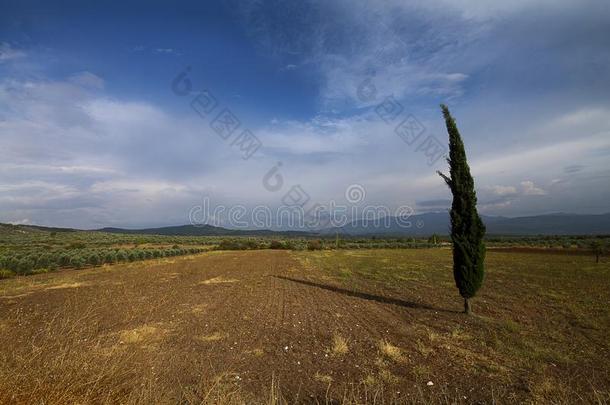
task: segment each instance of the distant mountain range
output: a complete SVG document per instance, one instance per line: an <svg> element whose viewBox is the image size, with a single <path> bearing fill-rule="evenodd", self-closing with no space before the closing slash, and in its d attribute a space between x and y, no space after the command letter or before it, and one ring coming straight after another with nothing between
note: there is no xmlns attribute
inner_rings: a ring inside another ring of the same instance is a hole
<svg viewBox="0 0 610 405"><path fill-rule="evenodd" d="M98 231L116 233L203 236L238 236L242 235L261 236L308 236L338 234L354 236L362 235L367 236L424 236L435 234L445 235L449 233L450 225L448 212L438 212L413 215L405 223L394 217L383 218L378 220L358 220L341 227L310 231L235 230L208 225L200 226L187 225L157 228L131 230L116 228L103 228ZM559 214L553 214L512 218L504 217L482 216L487 228L488 235L567 235L610 234L610 213L598 215Z"/></svg>
<svg viewBox="0 0 610 405"><path fill-rule="evenodd" d="M512 218L504 217L481 216L487 228L487 234L492 235L565 235L610 234L610 213L598 215L559 214L553 214ZM321 233L337 233L351 235L381 235L422 236L434 234L447 235L450 230L450 221L448 212L440 213L426 213L413 216L403 223L394 217L378 220L359 220L336 229L326 229Z"/></svg>
<svg viewBox="0 0 610 405"><path fill-rule="evenodd" d="M395 217L391 217L374 220L358 220L338 228L330 228L312 231L290 230L275 231L264 229L240 230L223 228L210 225L197 226L187 225L142 229L104 228L92 231L122 234L136 234L178 236L282 236L305 237L333 235L337 233L352 236L428 236L432 234L447 235L450 229L449 213L445 212L416 214L402 222ZM558 213L553 214L511 218L487 216L482 217L487 227L487 235L610 235L610 213L597 215L583 215ZM1 224L0 231L7 231L11 229L24 229L53 232L73 232L78 230L66 228L53 228L30 225L13 226Z"/></svg>
<svg viewBox="0 0 610 405"><path fill-rule="evenodd" d="M125 234L165 235L166 236L271 236L275 235L282 236L310 236L312 232L283 230L281 231L276 231L264 229L242 230L229 229L210 225L182 225L175 226L141 229L132 229L114 228L110 227L94 230L101 232Z"/></svg>

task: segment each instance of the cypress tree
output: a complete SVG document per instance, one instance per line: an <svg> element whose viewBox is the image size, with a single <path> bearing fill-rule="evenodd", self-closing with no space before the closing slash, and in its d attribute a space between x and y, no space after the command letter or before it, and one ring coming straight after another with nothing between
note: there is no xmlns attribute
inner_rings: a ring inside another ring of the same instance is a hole
<svg viewBox="0 0 610 405"><path fill-rule="evenodd" d="M446 105L441 105L449 137L449 157L447 161L450 167L450 176L445 175L439 171L438 173L445 181L451 190L453 198L450 214L451 222L451 237L453 245L453 269L455 282L460 294L464 299L464 313L470 313L471 307L469 299L473 297L482 284L484 276L484 269L485 247L483 240L485 232L485 227L476 209L477 199L473 180L467 160L463 142L455 122Z"/></svg>

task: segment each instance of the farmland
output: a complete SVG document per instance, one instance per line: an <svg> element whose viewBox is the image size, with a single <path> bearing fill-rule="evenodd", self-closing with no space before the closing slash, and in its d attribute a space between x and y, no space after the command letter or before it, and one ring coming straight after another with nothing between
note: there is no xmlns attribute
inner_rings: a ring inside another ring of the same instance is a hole
<svg viewBox="0 0 610 405"><path fill-rule="evenodd" d="M610 323L610 263L586 255L493 250L488 252L486 282L474 302L474 316L463 316L451 272L451 250L445 247L410 249L259 249L239 251L210 250L223 241L195 239L105 235L81 236L86 249L107 238L106 247L137 244L139 249L177 245L205 249L202 253L98 265L79 270L70 268L0 281L0 403L296 403L404 403L415 402L442 403L502 402L607 403L610 399L609 341ZM68 246L76 236L56 234L54 243L32 236L29 245ZM4 253L18 249L5 241Z"/></svg>
<svg viewBox="0 0 610 405"><path fill-rule="evenodd" d="M214 249L229 250L284 249L295 251L333 249L403 249L440 248L450 246L448 238L435 235L427 238L387 237L383 238L338 236L284 237L280 234L266 237L186 236L127 234L49 228L0 224L0 279L14 276L44 273L62 268L78 269L95 266L193 254ZM516 237L489 237L487 243L490 248L502 249L506 248L539 251L542 247L546 253L593 255L589 248L593 240L607 246L610 238L605 236L536 236Z"/></svg>

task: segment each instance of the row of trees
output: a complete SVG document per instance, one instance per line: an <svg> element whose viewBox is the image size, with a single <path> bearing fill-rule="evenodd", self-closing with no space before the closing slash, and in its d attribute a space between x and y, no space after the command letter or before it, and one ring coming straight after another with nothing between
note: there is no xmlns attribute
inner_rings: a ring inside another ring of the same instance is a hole
<svg viewBox="0 0 610 405"><path fill-rule="evenodd" d="M343 239L339 240L326 238L314 239L293 239L273 240L253 238L252 239L240 238L224 239L217 245L216 249L221 250L245 250L268 249L307 250L350 249L388 249L411 248L428 248L440 246L440 242L436 243L427 240L411 241L408 239L398 239L394 238L382 239Z"/></svg>
<svg viewBox="0 0 610 405"><path fill-rule="evenodd" d="M189 248L182 248L175 246L171 248L151 249L93 249L60 251L41 253L11 254L0 256L0 269L5 269L18 274L29 274L37 270L52 270L63 267L81 268L89 265L92 266L115 263L126 262L199 253L205 250L193 247Z"/></svg>

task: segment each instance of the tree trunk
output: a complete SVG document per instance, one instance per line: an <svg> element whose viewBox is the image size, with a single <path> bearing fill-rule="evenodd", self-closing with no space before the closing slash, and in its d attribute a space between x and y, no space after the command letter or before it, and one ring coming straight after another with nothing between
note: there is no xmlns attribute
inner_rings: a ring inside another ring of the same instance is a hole
<svg viewBox="0 0 610 405"><path fill-rule="evenodd" d="M464 298L464 313L466 314L470 314L471 312L471 304L468 298Z"/></svg>
<svg viewBox="0 0 610 405"><path fill-rule="evenodd" d="M600 255L598 254L596 254L596 263L599 263Z"/></svg>

